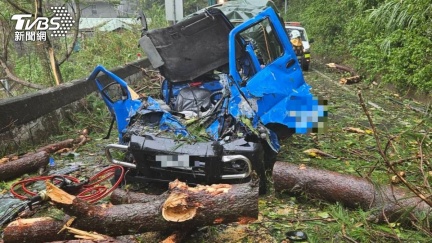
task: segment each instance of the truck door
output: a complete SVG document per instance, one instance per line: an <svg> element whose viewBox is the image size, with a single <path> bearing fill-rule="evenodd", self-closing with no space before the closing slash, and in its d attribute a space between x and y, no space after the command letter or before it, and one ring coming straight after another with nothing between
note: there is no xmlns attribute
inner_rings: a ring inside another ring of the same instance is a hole
<svg viewBox="0 0 432 243"><path fill-rule="evenodd" d="M91 74L88 79L90 81L95 81L97 87L101 95L111 114L116 121L119 134L119 141L122 142L122 132L127 126L131 117L133 116L141 105L141 101L138 99L139 97L127 84L127 83L119 77L102 66L98 65ZM100 81L98 76L99 72L105 74L109 81L107 85ZM110 129L111 131L112 124Z"/></svg>
<svg viewBox="0 0 432 243"><path fill-rule="evenodd" d="M229 36L229 67L230 75L243 99L247 101L255 114L254 121L257 117L260 122L280 136L284 136L291 132L305 133L323 126L322 121L326 114L325 107L319 104L318 99L314 98L310 92L310 87L305 81L299 64L280 19L272 8L268 8L256 16L233 29ZM240 65L238 65L239 57L235 54L238 47L234 45L236 38L242 38L248 43L252 43L254 48L253 52L246 50L251 60L259 60L259 66L255 72L245 75Z"/></svg>

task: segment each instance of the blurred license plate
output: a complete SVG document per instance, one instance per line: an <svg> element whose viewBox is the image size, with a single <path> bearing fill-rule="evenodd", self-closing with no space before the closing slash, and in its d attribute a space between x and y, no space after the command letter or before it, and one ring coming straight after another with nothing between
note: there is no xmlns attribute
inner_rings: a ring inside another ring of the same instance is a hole
<svg viewBox="0 0 432 243"><path fill-rule="evenodd" d="M161 167L190 167L189 160L189 155L185 154L180 154L182 155L156 155L156 161L160 161L161 163Z"/></svg>

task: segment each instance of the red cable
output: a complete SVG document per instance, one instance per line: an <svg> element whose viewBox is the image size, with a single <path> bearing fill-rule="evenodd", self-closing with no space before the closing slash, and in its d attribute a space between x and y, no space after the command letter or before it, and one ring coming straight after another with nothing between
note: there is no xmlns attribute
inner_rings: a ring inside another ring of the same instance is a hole
<svg viewBox="0 0 432 243"><path fill-rule="evenodd" d="M89 183L83 186L83 190L77 195L77 197L90 203L94 203L98 201L106 196L119 186L122 181L124 177L125 172L123 167L118 165L113 165L101 171L89 179ZM10 191L17 199L25 200L29 198L37 195L37 193L31 191L25 186L34 182L41 181L52 180L56 175L52 175L50 176L46 176L34 177L30 178L14 183L11 187ZM120 176L114 185L109 189L106 187L99 184L109 179L114 176L117 169L121 170ZM79 179L71 176L65 175L61 176L75 183L80 183ZM22 195L16 192L14 188L21 185L21 189L29 196ZM55 178L54 181L55 184Z"/></svg>

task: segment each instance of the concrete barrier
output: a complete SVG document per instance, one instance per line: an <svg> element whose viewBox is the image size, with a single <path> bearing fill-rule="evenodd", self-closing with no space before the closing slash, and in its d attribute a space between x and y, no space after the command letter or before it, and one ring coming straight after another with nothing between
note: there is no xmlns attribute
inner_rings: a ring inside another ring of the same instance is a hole
<svg viewBox="0 0 432 243"><path fill-rule="evenodd" d="M25 143L30 144L35 144L51 135L59 132L59 123L65 116L69 112L75 112L80 109L80 100L96 90L96 86L93 82L87 81L87 77L82 79L73 81L25 95L0 100L0 154L8 152L16 148ZM149 60L145 58L116 68L111 70L115 74L129 82L133 82L142 78L142 68L147 68L151 66ZM102 82L108 82L108 79L102 74L99 78Z"/></svg>

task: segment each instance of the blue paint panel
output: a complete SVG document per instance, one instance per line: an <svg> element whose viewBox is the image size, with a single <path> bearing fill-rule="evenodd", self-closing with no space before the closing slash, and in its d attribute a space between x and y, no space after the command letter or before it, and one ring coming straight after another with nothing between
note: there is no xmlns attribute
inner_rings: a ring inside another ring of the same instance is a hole
<svg viewBox="0 0 432 243"><path fill-rule="evenodd" d="M127 83L116 75L99 64L93 71L87 80L94 80L103 99L109 110L116 120L119 133L119 141L122 141L122 132L128 125L131 117L136 114L137 111L141 105L141 100L133 100L129 91ZM97 75L102 72L113 81L122 87L121 88L124 95L122 99L117 101L113 101L103 93L104 86L100 82L97 78Z"/></svg>
<svg viewBox="0 0 432 243"><path fill-rule="evenodd" d="M150 97L147 97L147 101L148 105L145 110L149 111L149 113L152 112L163 112L163 114L159 123L159 129L162 131L168 132L172 132L176 135L181 135L185 137L189 136L189 134L186 129L186 126L182 124L179 120L170 113L166 111L161 109L160 105L157 101Z"/></svg>

